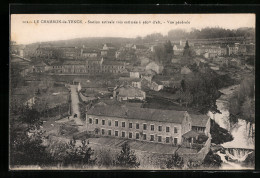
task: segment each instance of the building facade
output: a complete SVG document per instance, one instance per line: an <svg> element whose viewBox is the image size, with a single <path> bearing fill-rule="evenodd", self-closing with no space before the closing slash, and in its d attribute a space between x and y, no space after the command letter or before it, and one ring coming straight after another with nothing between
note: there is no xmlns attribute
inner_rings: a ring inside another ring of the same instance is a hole
<svg viewBox="0 0 260 178"><path fill-rule="evenodd" d="M149 142L168 144L180 145L182 142L182 135L192 130L191 122L192 124L191 118L186 111L181 111L165 110L142 108L131 107L121 106L113 106L103 105L101 106L95 106L88 110L86 116L86 124L87 130L95 134L103 136L114 137L137 140Z"/></svg>

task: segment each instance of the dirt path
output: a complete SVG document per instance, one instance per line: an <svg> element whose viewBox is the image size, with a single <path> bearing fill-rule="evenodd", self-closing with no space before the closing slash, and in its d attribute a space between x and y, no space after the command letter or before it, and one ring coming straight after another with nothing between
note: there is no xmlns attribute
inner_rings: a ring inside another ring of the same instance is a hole
<svg viewBox="0 0 260 178"><path fill-rule="evenodd" d="M71 99L72 111L72 115L70 119L73 119L75 121L76 125L83 125L83 126L79 126L79 131L83 131L84 130L84 123L80 118L79 102L79 100L77 90L77 86L75 85L70 85L71 93ZM77 114L77 117L75 118L74 119L74 114Z"/></svg>

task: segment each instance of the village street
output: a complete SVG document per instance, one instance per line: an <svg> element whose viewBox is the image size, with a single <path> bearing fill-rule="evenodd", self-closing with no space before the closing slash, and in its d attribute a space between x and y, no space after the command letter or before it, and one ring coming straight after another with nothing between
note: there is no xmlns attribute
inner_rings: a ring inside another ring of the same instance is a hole
<svg viewBox="0 0 260 178"><path fill-rule="evenodd" d="M84 129L84 124L81 120L80 117L79 104L79 100L77 90L77 86L75 85L70 85L71 93L71 99L72 111L72 115L70 119L73 119L75 121L76 125L79 125L79 131L83 131L81 130ZM77 114L77 117L74 118L74 114Z"/></svg>

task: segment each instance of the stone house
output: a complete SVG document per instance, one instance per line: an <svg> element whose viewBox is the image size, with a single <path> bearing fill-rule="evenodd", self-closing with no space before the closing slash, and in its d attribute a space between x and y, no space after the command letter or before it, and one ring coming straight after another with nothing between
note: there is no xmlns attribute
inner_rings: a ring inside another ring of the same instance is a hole
<svg viewBox="0 0 260 178"><path fill-rule="evenodd" d="M140 100L142 101L146 99L146 93L140 89L129 85L125 85L127 86L121 86L115 89L113 93L113 98L114 98L119 101L134 100Z"/></svg>
<svg viewBox="0 0 260 178"><path fill-rule="evenodd" d="M202 133L206 135L207 137L210 133L210 117L206 115L198 115L192 114L190 115L192 119L192 130L196 131L198 133Z"/></svg>
<svg viewBox="0 0 260 178"><path fill-rule="evenodd" d="M163 65L159 64L155 62L151 62L146 65L146 70L152 70L156 72L157 74L161 74L163 70Z"/></svg>
<svg viewBox="0 0 260 178"><path fill-rule="evenodd" d="M237 55L238 53L238 46L234 45L227 45L227 55L230 55L228 56L233 55Z"/></svg>
<svg viewBox="0 0 260 178"><path fill-rule="evenodd" d="M160 143L164 144L179 145L182 143L182 136L186 133L192 130L192 121L190 115L185 111L165 110L145 108L132 107L109 105L100 105L98 106L94 106L87 111L86 118L86 129L92 133L95 134L108 137L115 137L128 139L133 140L138 140L146 142Z"/></svg>
<svg viewBox="0 0 260 178"><path fill-rule="evenodd" d="M181 68L181 74L184 75L190 74L192 71L186 66L185 66Z"/></svg>
<svg viewBox="0 0 260 178"><path fill-rule="evenodd" d="M87 48L83 49L81 49L81 57L86 58L94 58L98 57L100 52L98 50Z"/></svg>

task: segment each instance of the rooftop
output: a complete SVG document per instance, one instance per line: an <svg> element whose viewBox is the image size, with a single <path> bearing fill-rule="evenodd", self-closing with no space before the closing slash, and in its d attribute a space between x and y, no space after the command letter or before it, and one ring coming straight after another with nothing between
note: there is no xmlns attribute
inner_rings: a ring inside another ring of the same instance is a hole
<svg viewBox="0 0 260 178"><path fill-rule="evenodd" d="M187 111L164 110L156 109L145 108L131 107L124 106L122 107L118 106L109 105L105 106L95 106L90 109L87 113L90 115L103 116L114 117L130 119L147 120L151 121L166 122L177 123L181 124L183 120L185 112Z"/></svg>
<svg viewBox="0 0 260 178"><path fill-rule="evenodd" d="M207 122L209 118L209 116L205 115L200 115L190 114L190 115L192 119L192 126L202 127L206 127Z"/></svg>
<svg viewBox="0 0 260 178"><path fill-rule="evenodd" d="M67 65L85 65L86 63L86 61L82 61L81 60L77 61L66 61L62 64Z"/></svg>

